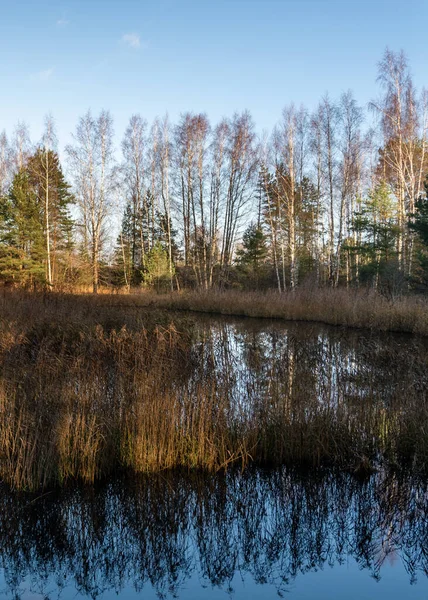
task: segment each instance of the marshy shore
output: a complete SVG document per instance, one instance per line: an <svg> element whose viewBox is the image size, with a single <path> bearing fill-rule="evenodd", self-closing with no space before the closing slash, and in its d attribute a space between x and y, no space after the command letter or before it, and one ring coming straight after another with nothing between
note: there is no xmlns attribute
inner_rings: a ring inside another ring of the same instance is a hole
<svg viewBox="0 0 428 600"><path fill-rule="evenodd" d="M404 340L338 329L335 334L314 327L300 334L301 327L278 323L278 329L260 326L258 330L222 323L221 319L206 325L198 324L198 317L165 309L187 310L302 320L309 305L316 317L325 305L325 320L339 325L339 300L333 303L333 292L327 292L302 309L298 294L275 300L276 295L184 294L174 296L132 295L37 295L9 292L0 298L0 478L15 489L37 490L76 480L91 483L116 471L149 472L178 468L217 471L236 464L320 466L331 465L360 474L370 472L379 465L409 465L423 471L428 461L427 349L424 338L417 336ZM347 314L353 327L379 327L424 333L425 303L393 304L382 321L374 306L366 299L366 312L358 317L357 309L365 304L361 295Z"/></svg>
<svg viewBox="0 0 428 600"><path fill-rule="evenodd" d="M389 298L369 289L358 289L306 288L302 287L292 292L279 293L275 291L255 292L204 290L175 292L167 294L158 294L151 292L112 293L108 290L96 296L89 294L71 294L57 295L66 304L75 302L76 306L85 305L89 308L155 308L164 310L185 311L221 315L323 323L329 325L385 331L412 333L419 335L428 336L428 297L417 295L405 295Z"/></svg>

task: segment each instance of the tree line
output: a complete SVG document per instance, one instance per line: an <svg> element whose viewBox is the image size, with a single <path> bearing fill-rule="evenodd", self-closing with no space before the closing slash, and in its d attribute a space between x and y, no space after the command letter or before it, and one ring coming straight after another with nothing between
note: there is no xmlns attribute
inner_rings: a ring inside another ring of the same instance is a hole
<svg viewBox="0 0 428 600"><path fill-rule="evenodd" d="M271 136L258 136L251 116L247 110L212 125L205 114L184 113L175 125L167 117L154 119L151 125L139 114L131 116L119 149L115 144L112 116L106 110L95 116L89 111L79 119L71 143L64 149L65 169L60 162L53 118L47 116L42 141L32 145L26 124L19 123L10 141L4 131L0 136L0 279L9 284L60 289L87 284L96 292L101 284L126 288L149 285L161 289L226 287L291 289L308 280L317 285L346 286L370 285L382 289L422 287L428 283L428 202L424 187L428 170L428 92L416 92L405 53L387 50L379 64L379 99L362 108L349 90L335 101L326 94L312 113L304 107L286 106ZM122 222L115 225L112 221L120 206ZM113 249L111 231L119 232Z"/></svg>

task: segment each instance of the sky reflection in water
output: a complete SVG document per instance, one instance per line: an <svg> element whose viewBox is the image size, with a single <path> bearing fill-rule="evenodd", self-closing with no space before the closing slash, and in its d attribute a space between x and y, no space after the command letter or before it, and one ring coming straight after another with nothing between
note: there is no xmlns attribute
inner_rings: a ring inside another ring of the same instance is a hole
<svg viewBox="0 0 428 600"><path fill-rule="evenodd" d="M48 494L37 499L1 490L0 548L1 552L1 590L4 597L35 598L71 598L77 595L92 597L135 596L168 598L175 596L182 598L266 597L319 598L425 598L428 593L428 485L412 476L378 473L365 482L342 472L315 472L310 475L284 469L269 471L251 469L246 472L230 471L225 475L205 475L170 473L119 480L94 488L76 488Z"/></svg>

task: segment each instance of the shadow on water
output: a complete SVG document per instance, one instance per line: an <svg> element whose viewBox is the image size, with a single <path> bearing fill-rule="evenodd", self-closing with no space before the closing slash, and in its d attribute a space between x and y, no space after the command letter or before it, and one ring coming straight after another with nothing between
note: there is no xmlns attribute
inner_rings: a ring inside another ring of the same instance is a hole
<svg viewBox="0 0 428 600"><path fill-rule="evenodd" d="M196 579L200 589L210 587L231 592L235 578L247 580L247 593L256 584L265 584L276 593L286 593L302 575L354 560L367 577L381 579L383 564L398 561L404 564L406 581L427 590L428 560L428 485L410 475L380 472L363 481L343 472L314 472L310 475L285 469L265 470L252 468L242 472L235 469L218 475L171 472L135 478L122 478L94 487L76 487L39 496L12 493L0 488L0 562L5 582L0 582L7 597L25 598L32 594L47 597L70 596L70 591L94 598L108 592L121 593L151 589L160 597L185 596L190 581Z"/></svg>

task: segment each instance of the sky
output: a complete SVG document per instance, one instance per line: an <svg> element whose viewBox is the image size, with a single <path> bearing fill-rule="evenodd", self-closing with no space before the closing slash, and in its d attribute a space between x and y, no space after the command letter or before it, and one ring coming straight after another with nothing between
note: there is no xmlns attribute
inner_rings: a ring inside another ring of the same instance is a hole
<svg viewBox="0 0 428 600"><path fill-rule="evenodd" d="M377 65L386 47L406 51L417 88L428 86L428 46L425 25L428 20L428 0L299 0L254 1L242 0L157 1L119 0L0 0L0 129L12 133L18 119L28 123L34 141L41 137L44 114L51 112L55 118L61 146L69 142L79 117L90 108L95 115L102 109L110 110L114 120L117 139L121 138L131 114L139 113L150 122L157 115L162 116L167 112L174 123L184 111L206 112L212 123L247 108L252 114L259 132L270 131L281 115L282 107L292 102L313 109L327 91L333 100L350 88L363 106L378 96Z"/></svg>

